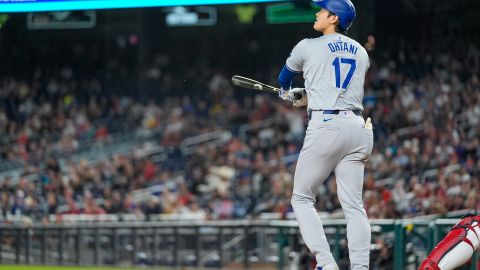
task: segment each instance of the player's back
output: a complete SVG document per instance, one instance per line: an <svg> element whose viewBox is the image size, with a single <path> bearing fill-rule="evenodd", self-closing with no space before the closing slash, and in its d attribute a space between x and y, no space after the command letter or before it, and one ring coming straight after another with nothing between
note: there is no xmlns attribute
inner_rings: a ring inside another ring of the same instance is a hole
<svg viewBox="0 0 480 270"><path fill-rule="evenodd" d="M309 108L314 110L331 109L347 110L350 109L358 109L363 110L362 101L364 94L364 86L365 74L369 67L369 60L367 52L359 43L352 39L341 34L336 33L313 39L306 39L301 42L306 42L305 46L308 52L304 62L303 69L305 84L308 94Z"/></svg>

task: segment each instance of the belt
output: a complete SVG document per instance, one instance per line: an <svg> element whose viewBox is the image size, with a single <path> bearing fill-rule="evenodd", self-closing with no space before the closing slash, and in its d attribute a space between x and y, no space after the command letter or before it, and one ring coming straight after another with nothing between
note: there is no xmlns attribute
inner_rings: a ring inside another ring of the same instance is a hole
<svg viewBox="0 0 480 270"><path fill-rule="evenodd" d="M308 118L311 119L312 112L315 111L323 112L324 115L338 115L340 112L345 111L352 111L355 115L360 116L362 116L362 114L361 110L308 110Z"/></svg>
<svg viewBox="0 0 480 270"><path fill-rule="evenodd" d="M326 114L337 115L342 111L347 111L347 110L323 110L323 114ZM359 110L351 110L353 113L358 116L361 116L361 111ZM349 109L348 112L349 111L350 111Z"/></svg>

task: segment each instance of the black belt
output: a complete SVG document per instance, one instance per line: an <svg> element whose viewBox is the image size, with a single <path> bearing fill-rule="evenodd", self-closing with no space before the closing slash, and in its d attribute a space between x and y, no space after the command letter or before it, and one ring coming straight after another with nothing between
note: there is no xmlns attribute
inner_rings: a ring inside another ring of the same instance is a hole
<svg viewBox="0 0 480 270"><path fill-rule="evenodd" d="M324 116L325 114L330 115L338 115L340 112L345 111L352 111L355 115L359 116L363 115L362 114L361 110L308 110L308 115L310 120L313 111L318 111L323 112Z"/></svg>

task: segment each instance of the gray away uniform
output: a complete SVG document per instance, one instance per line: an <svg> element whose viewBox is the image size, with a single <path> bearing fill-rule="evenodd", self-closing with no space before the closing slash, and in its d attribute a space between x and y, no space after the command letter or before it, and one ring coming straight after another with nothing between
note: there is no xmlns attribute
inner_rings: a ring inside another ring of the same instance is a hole
<svg viewBox="0 0 480 270"><path fill-rule="evenodd" d="M319 187L333 170L335 173L338 197L347 221L347 234L350 259L352 269L368 269L371 237L371 228L363 206L362 193L364 174L364 166L370 155L373 147L373 133L371 129L364 129L365 122L360 113L363 109L362 102L364 91L365 74L369 67L369 59L366 51L358 42L343 35L336 33L313 39L304 39L296 45L286 63L287 68L295 72L303 72L308 100L309 121L303 146L296 166L292 204L304 241L317 259L317 267L335 263L319 217L314 206Z"/></svg>

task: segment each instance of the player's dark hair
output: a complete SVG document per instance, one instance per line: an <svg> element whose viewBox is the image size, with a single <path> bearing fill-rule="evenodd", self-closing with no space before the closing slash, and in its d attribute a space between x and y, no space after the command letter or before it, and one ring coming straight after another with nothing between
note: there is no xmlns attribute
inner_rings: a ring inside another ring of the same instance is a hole
<svg viewBox="0 0 480 270"><path fill-rule="evenodd" d="M335 26L335 32L340 33L346 35L347 35L348 31L347 30L343 30L340 26L340 21L338 20ZM336 14L330 11L328 11L329 13L328 17L333 16L337 16Z"/></svg>

